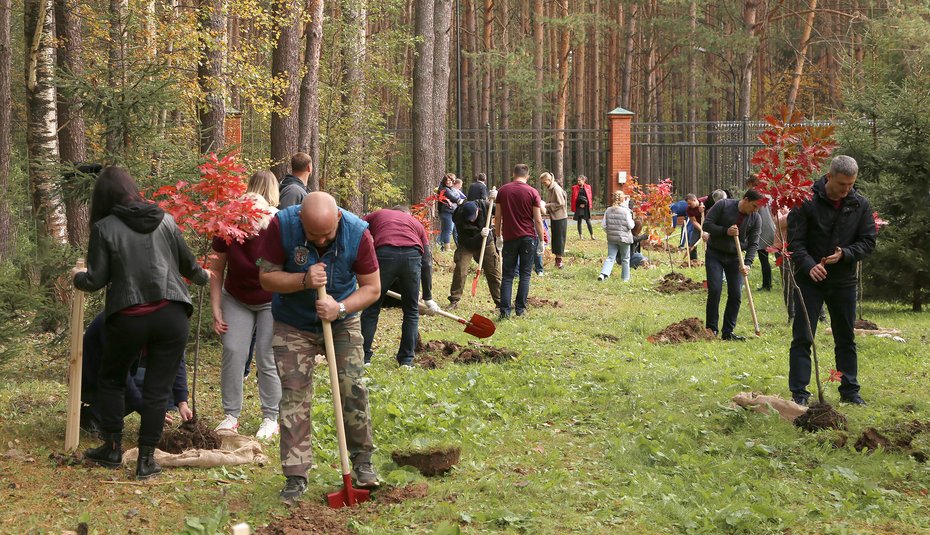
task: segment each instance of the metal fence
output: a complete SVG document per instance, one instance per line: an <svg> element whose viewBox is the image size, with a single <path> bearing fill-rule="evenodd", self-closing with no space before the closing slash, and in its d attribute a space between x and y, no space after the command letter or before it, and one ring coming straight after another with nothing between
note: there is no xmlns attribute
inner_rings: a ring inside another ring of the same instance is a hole
<svg viewBox="0 0 930 535"><path fill-rule="evenodd" d="M749 171L751 157L762 145L757 136L767 127L766 122L744 120L715 122L633 122L631 129L631 173L642 183L654 183L667 177L673 180L676 194L681 196L690 192L705 195L718 188L727 188L735 192L741 190ZM449 130L447 141L447 168L462 176L467 185L477 172L487 173L491 184L498 185L509 180L511 167L517 163L527 163L531 168L533 176L555 167L558 130L548 130L484 128L486 129ZM601 204L607 204L605 183L608 179L609 149L609 131L605 129L567 129L561 132L565 135L564 171L567 182L572 183L577 175L583 174L588 177ZM412 131L408 129L393 131L396 147L389 164L396 176L411 176ZM460 149L462 157L459 164L458 153Z"/></svg>

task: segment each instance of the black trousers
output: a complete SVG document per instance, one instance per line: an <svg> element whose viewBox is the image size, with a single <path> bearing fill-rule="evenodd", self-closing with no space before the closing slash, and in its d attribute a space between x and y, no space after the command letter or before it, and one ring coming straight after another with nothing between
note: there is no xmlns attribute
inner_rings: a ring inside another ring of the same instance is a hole
<svg viewBox="0 0 930 535"><path fill-rule="evenodd" d="M762 283L761 287L770 291L772 287L772 271L768 252L761 248L757 253L761 269L762 279Z"/></svg>
<svg viewBox="0 0 930 535"><path fill-rule="evenodd" d="M719 305L721 298L724 272L726 274L727 290L727 299L724 314L721 334L727 336L731 334L735 327L741 303L741 291L743 276L741 270L742 260L736 255L725 255L708 248L706 252L705 265L708 295L706 306L706 321L705 326L710 329L716 334L718 330L719 312Z"/></svg>
<svg viewBox="0 0 930 535"><path fill-rule="evenodd" d="M550 221L550 228L552 240L551 249L552 253L556 256L564 256L565 247L567 232L567 226L568 218Z"/></svg>
<svg viewBox="0 0 930 535"><path fill-rule="evenodd" d="M102 431L109 433L121 433L123 428L124 406L124 395L127 373L143 348L147 351L147 367L142 390L143 402L139 439L139 446L156 446L161 437L164 422L165 408L172 393L172 387L188 340L189 324L186 308L181 302L171 302L166 306L145 316L128 316L117 313L106 319L106 344L100 370L98 398Z"/></svg>

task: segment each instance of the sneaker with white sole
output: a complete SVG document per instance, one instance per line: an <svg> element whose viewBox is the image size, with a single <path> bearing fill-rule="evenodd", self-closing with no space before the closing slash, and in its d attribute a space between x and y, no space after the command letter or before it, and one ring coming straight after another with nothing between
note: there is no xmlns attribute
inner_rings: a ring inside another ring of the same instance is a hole
<svg viewBox="0 0 930 535"><path fill-rule="evenodd" d="M279 425L276 420L269 418L264 418L256 434L256 438L260 440L265 440L275 437L279 432Z"/></svg>
<svg viewBox="0 0 930 535"><path fill-rule="evenodd" d="M220 431L225 430L237 432L237 428L239 427L238 418L234 417L230 415L226 415L223 421L217 426L216 425L215 431Z"/></svg>

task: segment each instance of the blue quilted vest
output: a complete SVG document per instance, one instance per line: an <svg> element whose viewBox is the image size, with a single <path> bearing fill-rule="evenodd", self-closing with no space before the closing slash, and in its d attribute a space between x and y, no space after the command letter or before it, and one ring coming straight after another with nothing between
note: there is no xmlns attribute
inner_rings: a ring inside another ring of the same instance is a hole
<svg viewBox="0 0 930 535"><path fill-rule="evenodd" d="M284 266L284 272L302 273L318 262L325 262L327 272L327 293L338 302L345 299L357 289L357 280L351 268L357 257L358 247L368 223L350 212L340 208L341 215L335 240L324 254L320 255L315 246L307 241L299 216L301 205L295 205L277 212L276 216L280 225L282 245L287 257ZM318 292L314 288L286 294L274 293L272 303L272 312L275 319L302 330L317 333L322 333L322 324L317 315L315 308ZM355 313L346 316L352 317Z"/></svg>

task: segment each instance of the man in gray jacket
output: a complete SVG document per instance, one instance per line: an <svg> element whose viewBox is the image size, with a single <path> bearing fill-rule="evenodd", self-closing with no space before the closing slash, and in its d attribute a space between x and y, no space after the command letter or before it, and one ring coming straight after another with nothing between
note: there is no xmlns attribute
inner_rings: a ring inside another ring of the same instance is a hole
<svg viewBox="0 0 930 535"><path fill-rule="evenodd" d="M728 295L724 315L721 338L725 340L744 340L745 338L733 333L736 323L741 302L741 287L743 274L747 274L758 250L761 227L761 219L758 212L764 203L763 196L753 189L748 189L741 200L727 199L716 202L707 213L703 226L703 231L709 235L705 264L708 294L706 309L706 327L718 334L719 304L722 291L723 275L726 274ZM739 258L734 237L738 237L745 258Z"/></svg>

